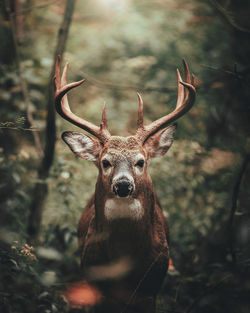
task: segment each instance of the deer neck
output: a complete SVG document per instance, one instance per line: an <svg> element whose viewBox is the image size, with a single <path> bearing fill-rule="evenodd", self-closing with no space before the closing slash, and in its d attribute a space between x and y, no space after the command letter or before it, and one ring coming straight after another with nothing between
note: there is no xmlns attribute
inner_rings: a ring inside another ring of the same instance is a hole
<svg viewBox="0 0 250 313"><path fill-rule="evenodd" d="M137 228L141 225L140 229L143 228L148 229L153 222L154 210L156 202L155 195L151 179L147 180L147 181L136 193L131 196L122 198L116 196L112 193L107 191L105 187L99 178L96 185L95 196L95 206L96 226L98 230L102 231L106 228L115 228L119 229L118 225L124 227L126 225L132 228L134 224Z"/></svg>

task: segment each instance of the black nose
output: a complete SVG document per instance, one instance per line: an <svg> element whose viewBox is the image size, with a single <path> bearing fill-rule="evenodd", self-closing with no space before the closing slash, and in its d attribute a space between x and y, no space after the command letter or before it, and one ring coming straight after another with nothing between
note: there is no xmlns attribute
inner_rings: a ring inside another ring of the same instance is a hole
<svg viewBox="0 0 250 313"><path fill-rule="evenodd" d="M129 181L123 180L116 183L113 188L114 193L120 197L125 197L132 193L133 189L133 188L132 184Z"/></svg>

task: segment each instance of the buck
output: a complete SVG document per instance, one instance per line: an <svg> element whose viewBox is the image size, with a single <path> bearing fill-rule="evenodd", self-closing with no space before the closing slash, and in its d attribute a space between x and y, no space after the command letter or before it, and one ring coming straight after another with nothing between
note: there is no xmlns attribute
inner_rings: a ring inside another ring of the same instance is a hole
<svg viewBox="0 0 250 313"><path fill-rule="evenodd" d="M184 59L185 82L182 80L179 70L177 69L178 94L176 107L174 111L160 118L148 125L144 125L143 118L143 102L141 97L138 93L139 107L136 135L127 137L113 136L109 133L105 105L102 112L102 119L99 127L77 116L71 111L66 94L72 89L82 84L84 80L67 84L67 77L68 64L65 65L61 79L60 70L60 58L58 58L55 71L55 103L57 112L65 119L94 136L94 138L80 132L68 131L63 133L62 138L72 151L80 158L94 162L99 171L94 194L89 201L80 219L78 227L78 236L81 253L81 263L86 277L102 292L102 299L100 304L96 306L96 311L114 313L129 312L154 313L156 297L168 269L169 257L169 235L168 226L161 207L154 190L152 182L148 172L148 166L151 158L162 156L166 153L172 144L175 127L172 123L189 111L195 100L196 93L193 74L192 77L187 64Z"/></svg>

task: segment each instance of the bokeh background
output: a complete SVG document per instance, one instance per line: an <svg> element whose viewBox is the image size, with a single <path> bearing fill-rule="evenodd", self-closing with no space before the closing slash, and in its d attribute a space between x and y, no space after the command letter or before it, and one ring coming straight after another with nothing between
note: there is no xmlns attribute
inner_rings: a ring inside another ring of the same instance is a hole
<svg viewBox="0 0 250 313"><path fill-rule="evenodd" d="M59 137L63 130L78 130L55 115L52 96L52 81L54 64L57 54L70 63L69 80L74 81L85 78L85 83L69 94L72 111L88 120L99 124L103 102L107 103L109 126L112 134L123 135L134 134L138 106L136 92L140 92L144 100L146 124L174 109L177 96L176 67L182 71L182 58L186 59L196 77L197 99L191 111L179 120L174 144L166 156L152 161L150 170L156 190L169 222L171 237L171 254L175 268L169 273L158 300L158 312L249 313L250 275L250 168L249 164L250 144L250 6L249 0L189 0L67 0L63 1L3 0L0 5L0 59L0 204L1 212L0 225L0 312L76 312L61 298L61 292L67 282L76 280L79 263L77 252L76 227L84 206L94 190L97 170L91 162L76 159Z"/></svg>

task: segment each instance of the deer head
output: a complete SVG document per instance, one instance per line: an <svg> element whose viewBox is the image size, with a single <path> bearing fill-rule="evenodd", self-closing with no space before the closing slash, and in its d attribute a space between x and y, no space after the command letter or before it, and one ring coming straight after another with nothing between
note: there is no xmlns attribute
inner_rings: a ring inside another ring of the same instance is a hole
<svg viewBox="0 0 250 313"><path fill-rule="evenodd" d="M151 158L164 155L168 150L172 144L175 125L170 125L188 111L194 103L196 90L194 84L194 76L191 77L187 63L183 60L185 73L185 83L182 79L179 71L177 68L177 74L178 94L176 107L174 111L160 118L148 125L144 125L143 118L143 102L141 97L138 93L139 107L136 135L127 137L111 136L108 127L105 103L102 113L102 119L99 127L75 115L70 109L67 98L67 92L83 83L84 80L68 84L66 79L68 64L64 67L62 76L60 79L60 58L58 58L55 71L55 100L57 112L65 119L96 137L94 138L78 132L63 132L62 138L74 153L81 158L87 160L95 162L99 170L97 186L99 186L99 191L107 201L118 201L125 200L119 204L122 208L122 203L132 201L132 199L139 199L141 194L148 192L148 188L152 188L151 180L148 173L148 165ZM143 209L139 202L134 201L130 204L135 206L133 213L133 217L137 219L143 215ZM114 218L115 214L112 210L112 202L107 202L105 214L107 218ZM117 214L126 214L125 210L121 209L123 213L119 212Z"/></svg>

